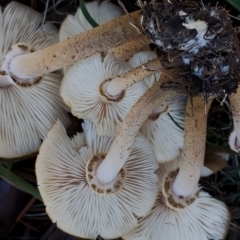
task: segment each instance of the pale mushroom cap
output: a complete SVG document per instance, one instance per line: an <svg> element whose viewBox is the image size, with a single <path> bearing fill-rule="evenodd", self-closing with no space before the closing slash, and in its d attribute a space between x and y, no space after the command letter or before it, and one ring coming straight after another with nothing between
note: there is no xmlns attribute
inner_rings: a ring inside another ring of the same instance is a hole
<svg viewBox="0 0 240 240"><path fill-rule="evenodd" d="M58 227L64 231L79 237L94 239L99 235L104 238L116 238L137 226L137 217L145 216L152 207L157 197L158 182L158 178L155 172L157 167L156 159L149 143L141 136L137 137L128 160L125 165L126 171L126 178L123 187L115 193L109 194L99 194L92 190L87 181L85 171L87 162L95 153L106 153L109 149L114 139L107 137L100 137L96 136L96 132L90 122L83 125L86 144L86 147L82 147L79 151L75 150L76 143L67 137L66 132L60 121L58 121L49 132L47 137L42 144L36 163L36 174L40 192L46 206L46 210L53 222L57 222Z"/></svg>
<svg viewBox="0 0 240 240"><path fill-rule="evenodd" d="M153 147L158 161L160 163L168 162L179 156L180 152L180 148L183 146L184 134L183 130L184 126L184 116L187 98L180 94L176 94L170 98L168 107L165 112L161 113L157 120L154 121L149 119L146 120L141 129L141 133L149 140ZM174 121L170 118L169 113L174 120Z"/></svg>
<svg viewBox="0 0 240 240"><path fill-rule="evenodd" d="M85 146L86 146L86 142L85 137L83 131L82 133L78 133L71 138L71 140L75 146L74 147L74 148L79 154L80 149Z"/></svg>
<svg viewBox="0 0 240 240"><path fill-rule="evenodd" d="M123 236L121 237L125 240L155 240L159 239L174 240L208 240L212 239L217 240L224 239L228 229L229 221L229 213L225 204L211 197L207 192L201 191L198 198L196 199L194 203L183 209L174 210L166 206L164 197L160 186L158 197L153 208L147 217L141 218L139 220L139 225L136 229L131 231ZM178 159L160 166L159 170L160 182L166 173L177 168L179 165Z"/></svg>
<svg viewBox="0 0 240 240"><path fill-rule="evenodd" d="M0 87L0 146L0 157L5 158L13 158L20 157L34 153L39 149L41 142L41 138L44 138L54 122L59 118L66 126L70 121L64 108L66 108L60 96L59 91L61 76L58 74L45 74L42 81L38 84L27 88L16 85L11 85L4 87ZM5 8L4 13L0 8L0 66L5 55L12 46L20 42L25 43L35 48L36 50L44 48L57 42L58 41L56 28L50 24L44 25L44 30L40 28L42 20L42 15L25 6L15 2L13 2Z"/></svg>
<svg viewBox="0 0 240 240"><path fill-rule="evenodd" d="M107 55L103 61L99 53L75 64L68 72L65 76L62 82L60 93L65 102L70 108L73 114L79 118L87 119L96 125L97 131L99 135L110 136L115 136L119 125L123 120L130 109L143 94L147 89L146 85L142 82L137 83L126 89L123 97L120 101L112 102L103 97L100 92L100 88L101 83L108 79L110 79L130 70L131 68L129 64L125 62L115 60L111 55Z"/></svg>
<svg viewBox="0 0 240 240"><path fill-rule="evenodd" d="M141 51L133 55L128 61L130 65L134 68L135 68L147 62L156 58L157 58L157 54L153 51L149 50L144 50L146 51ZM154 74L149 77L145 79L144 80L148 87L149 88L157 81L158 81L160 76L160 72L159 72L155 74Z"/></svg>
<svg viewBox="0 0 240 240"><path fill-rule="evenodd" d="M233 130L229 137L228 143L231 149L234 151L238 153L240 152L240 148L237 148L237 144L236 143L237 139L237 135L235 130Z"/></svg>
<svg viewBox="0 0 240 240"><path fill-rule="evenodd" d="M106 1L101 2L101 3L97 1L94 1L86 3L86 7L89 13L94 20L100 25L112 20L123 15L123 12L121 8L110 2ZM80 33L84 32L93 28L89 23L83 14L81 8L79 7L75 15L76 16L69 15L64 21L61 26L59 33L59 37L60 41L63 41L70 37L72 37Z"/></svg>

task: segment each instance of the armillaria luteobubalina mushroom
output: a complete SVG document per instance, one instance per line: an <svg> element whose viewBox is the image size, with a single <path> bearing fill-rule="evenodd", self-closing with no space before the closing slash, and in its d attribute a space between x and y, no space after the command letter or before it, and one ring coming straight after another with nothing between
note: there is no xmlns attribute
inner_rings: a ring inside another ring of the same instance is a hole
<svg viewBox="0 0 240 240"><path fill-rule="evenodd" d="M217 240L224 239L228 228L228 211L224 203L213 198L206 192L200 191L197 199L191 204L184 208L175 210L168 206L167 206L165 197L163 193L163 179L167 173L179 168L181 160L182 159L178 158L170 162L160 165L158 172L161 184L160 183L158 196L154 206L149 214L145 217L139 219L139 225L137 228L122 236L123 240L159 240L157 239L180 240L208 240L212 239Z"/></svg>
<svg viewBox="0 0 240 240"><path fill-rule="evenodd" d="M85 123L84 127L85 145L76 151L76 139L73 143L67 136L64 128L60 122L56 123L42 144L36 164L36 171L39 188L49 215L53 222L57 222L58 227L71 234L82 237L89 238L95 238L99 235L105 238L116 238L137 226L137 217L146 216L147 212L151 209L156 199L158 190L158 178L155 172L157 168L157 163L155 155L152 148L147 140L141 135L137 136L141 125L154 108L159 102L163 102L174 93L170 91L165 92L160 90L160 81L144 95L130 111L125 119L122 123L117 138L101 137L96 136L96 131L90 123Z"/></svg>
<svg viewBox="0 0 240 240"><path fill-rule="evenodd" d="M86 3L86 7L89 13L93 18L98 25L101 25L107 22L123 15L123 10L119 7L108 1L104 1L100 3L97 1L94 1ZM70 15L65 19L61 26L59 33L59 41L63 41L78 34L92 29L93 27L92 26L85 17L82 12L82 8L79 8L74 16Z"/></svg>
<svg viewBox="0 0 240 240"><path fill-rule="evenodd" d="M154 172L157 168L156 159L149 143L143 137L139 136L135 142L128 160L118 175L109 183L100 185L96 183L96 178L93 178L97 167L106 156L113 141L113 138L96 136L96 131L91 123L84 123L84 130L85 144L76 151L74 142L69 139L62 124L59 122L53 126L40 149L40 153L37 159L36 167L36 171L39 189L45 203L47 212L53 222L56 222L59 228L73 235L80 237L94 239L99 235L105 238L116 238L137 226L137 216L144 216L152 207L157 195L158 180L157 176ZM143 180L140 176L144 176Z"/></svg>
<svg viewBox="0 0 240 240"><path fill-rule="evenodd" d="M233 150L238 153L240 152L240 89L238 86L237 93L235 94L231 94L229 97L232 113L233 120L233 124L234 128L232 132L229 137L229 144L232 150Z"/></svg>
<svg viewBox="0 0 240 240"><path fill-rule="evenodd" d="M18 48L18 54L27 50L31 52L43 49L58 42L57 29L51 24L46 24L44 31L39 27L43 17L38 13L28 7L12 1L4 10L0 8L0 75L0 114L1 118L0 123L0 158L13 158L20 157L32 154L38 151L41 143L41 139L44 138L54 122L55 122L59 117L66 127L69 122L68 116L63 102L60 96L59 91L61 77L61 73L50 73L46 74L33 85L25 83L21 84L16 84L14 79L8 73L6 69L5 60L6 56L13 45L17 44Z"/></svg>
<svg viewBox="0 0 240 240"><path fill-rule="evenodd" d="M116 60L109 54L102 59L101 54L96 54L78 62L68 71L63 79L60 92L62 97L67 105L69 106L73 114L79 118L86 119L95 124L97 129L98 135L107 136L115 136L117 133L118 127L125 117L130 109L143 94L147 89L146 85L142 82L137 83L116 95L107 95L102 87L103 84L110 79L129 71L131 67L128 63Z"/></svg>
<svg viewBox="0 0 240 240"><path fill-rule="evenodd" d="M189 97L186 109L184 137L184 144L180 160L176 159L169 163L159 166L160 186L158 198L151 212L147 217L139 219L139 226L122 237L126 240L137 240L150 239L148 240L165 239L173 240L176 239L194 239L198 240L223 239L226 235L229 223L229 213L227 208L223 203L212 198L198 187L198 182L200 177L204 159L205 151L206 130L208 106L205 105L202 97L197 96L190 99Z"/></svg>

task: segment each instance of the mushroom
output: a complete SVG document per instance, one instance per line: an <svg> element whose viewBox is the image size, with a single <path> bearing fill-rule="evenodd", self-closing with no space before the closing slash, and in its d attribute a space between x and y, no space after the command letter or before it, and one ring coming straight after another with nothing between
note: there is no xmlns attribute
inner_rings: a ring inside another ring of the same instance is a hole
<svg viewBox="0 0 240 240"><path fill-rule="evenodd" d="M158 179L155 173L157 166L156 158L150 145L144 137L137 135L142 123L155 106L160 101L164 101L174 93L170 91L159 94L161 82L160 80L140 99L130 111L120 127L118 136L114 139L107 137L98 137L94 128L90 123L85 123L84 128L86 147L81 148L78 152L75 151L73 144L67 136L63 127L59 121L50 131L47 138L43 142L36 164L36 174L40 192L47 207L47 211L52 221L57 223L60 228L69 233L80 237L95 238L99 235L105 238L115 238L129 231L133 228L137 226L137 217L145 216L152 207L157 195L158 185ZM65 202L70 199L70 203Z"/></svg>
<svg viewBox="0 0 240 240"><path fill-rule="evenodd" d="M238 153L240 152L240 103L239 105L240 97L240 90L238 86L237 93L229 95L229 97L231 108L233 120L233 124L234 128L232 132L229 137L229 145L232 150Z"/></svg>
<svg viewBox="0 0 240 240"><path fill-rule="evenodd" d="M18 83L25 83L32 84L38 81L40 76L41 76L45 73L54 71L68 65L72 65L78 61L99 52L104 52L113 47L117 47L127 42L136 40L141 34L128 22L130 21L137 26L140 26L140 11L135 12L130 14L113 20L97 27L89 31L80 34L50 47L31 53L31 49L22 49L17 45L14 46L11 51L8 52L3 63L6 68L3 71L15 79Z"/></svg>
<svg viewBox="0 0 240 240"><path fill-rule="evenodd" d="M161 182L157 199L153 208L147 216L138 220L139 224L137 228L122 236L123 240L146 240L144 239L152 240L161 239L176 240L174 239L183 240L199 240L222 239L225 237L228 229L229 221L229 213L225 204L218 200L211 197L208 193L201 190L197 199L191 204L185 208L173 209L166 205L166 200L163 191L163 184L165 175L170 172L179 168L181 160L179 157L172 161L164 164L160 164L159 167L158 174Z"/></svg>
<svg viewBox="0 0 240 240"><path fill-rule="evenodd" d="M184 114L186 106L186 96L179 94L175 93L166 103L165 105L159 105L151 114L148 118L143 125L141 129L141 133L150 141L154 149L158 162L162 163L173 160L175 158L180 155L180 150L183 146L183 136L184 118Z"/></svg>
<svg viewBox="0 0 240 240"><path fill-rule="evenodd" d="M1 48L0 57L0 66L1 70L0 77L0 110L1 114L0 127L0 158L15 158L29 155L38 151L41 143L41 139L44 138L54 122L59 118L67 126L70 121L67 114L66 108L60 96L59 91L61 75L57 73L53 73L45 74L35 85L31 86L27 84L16 84L14 79L9 76L4 70L6 67L4 64L6 55L13 45L17 43L19 51L33 51L42 49L57 42L57 30L52 24L45 24L45 31L39 28L42 18L41 14L27 7L16 2L11 2L4 10L0 9L0 33L1 39L0 44Z"/></svg>
<svg viewBox="0 0 240 240"><path fill-rule="evenodd" d="M111 136L115 136L117 132L119 124L123 121L129 110L144 93L147 89L146 85L142 82L135 84L119 94L107 96L101 86L110 79L114 77L130 70L131 69L130 65L125 62L115 60L111 55L107 55L103 60L100 54L96 54L75 64L67 73L63 79L60 92L62 97L67 105L69 106L73 114L79 118L87 119L96 125L97 129L99 135Z"/></svg>
<svg viewBox="0 0 240 240"><path fill-rule="evenodd" d="M211 198L209 194L201 190L198 186L198 181L200 177L205 151L206 125L207 122L206 107L201 97L196 96L191 99L189 98L187 104L184 135L184 146L182 152L181 157L171 162L160 165L159 169L160 183L158 198L151 212L147 217L139 219L139 226L122 237L126 240L133 240L147 239L151 240L160 239L167 239L171 240L178 239L195 239L200 240L219 239L223 239L227 232L229 221L229 213L226 206L221 202Z"/></svg>
<svg viewBox="0 0 240 240"><path fill-rule="evenodd" d="M106 156L114 139L107 137L100 137L96 136L96 131L91 123L85 122L83 126L84 130L85 145L78 150L75 149L81 145L69 139L62 124L59 120L49 132L47 138L43 141L36 164L36 174L40 192L46 207L46 211L53 222L56 222L59 228L72 235L80 237L94 239L99 235L104 238L116 238L137 226L137 222L136 217L143 216L151 209L156 198L158 183L157 175L153 172L157 169L156 159L149 143L141 136L137 137L127 162L114 180L107 184L101 185L102 189L95 182L92 176L95 171L94 162L98 165Z"/></svg>
<svg viewBox="0 0 240 240"><path fill-rule="evenodd" d="M175 158L180 154L180 149L183 145L183 137L184 115L186 104L186 96L177 93L168 100L165 105L158 106L148 118L143 125L141 129L141 133L150 141L153 146L158 162L161 163L173 160ZM130 66L137 67L142 64L157 57L155 52L151 51L142 51L137 53L131 58L129 60ZM159 79L160 73L159 72L145 79L146 84L150 87Z"/></svg>

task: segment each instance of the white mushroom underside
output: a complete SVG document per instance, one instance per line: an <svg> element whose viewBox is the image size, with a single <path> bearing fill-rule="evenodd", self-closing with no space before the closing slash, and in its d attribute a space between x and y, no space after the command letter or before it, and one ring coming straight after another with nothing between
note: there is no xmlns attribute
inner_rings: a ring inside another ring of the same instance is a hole
<svg viewBox="0 0 240 240"><path fill-rule="evenodd" d="M183 209L177 211L169 208L164 204L164 198L161 189L160 187L157 200L153 208L147 217L139 219L139 226L134 230L121 237L125 240L155 240L159 239L174 240L208 240L212 239L217 240L223 239L228 229L229 215L227 208L223 203L213 198L206 192L201 191L199 196L194 203ZM180 165L178 159L160 166L159 171L160 183L166 173L175 169Z"/></svg>
<svg viewBox="0 0 240 240"><path fill-rule="evenodd" d="M184 134L182 129L180 129L184 127L184 113L186 105L186 97L180 94L176 94L170 98L169 102L169 106L166 112L160 114L157 120L153 121L149 119L146 120L141 129L141 133L149 140L153 147L158 161L160 163L170 161L177 157L180 153L180 149L183 145L183 136ZM170 118L168 114L170 114L174 121Z"/></svg>
<svg viewBox="0 0 240 240"><path fill-rule="evenodd" d="M149 50L147 51L141 51L133 55L128 61L130 65L134 68L135 68L147 62L156 58L157 58L157 54L154 52ZM158 81L160 76L160 72L159 72L155 74L154 74L149 77L144 79L144 80L148 87L149 88L157 81Z"/></svg>
<svg viewBox="0 0 240 240"><path fill-rule="evenodd" d="M96 23L100 25L112 20L123 15L123 10L111 2L105 1L101 3L97 1L92 1L94 2L90 2L86 3L86 7L90 15L96 22ZM64 21L61 26L59 33L59 37L60 41L63 41L70 37L72 37L78 34L92 29L93 27L92 26L85 17L82 12L81 8L78 8L77 12L76 12L75 16L69 15Z"/></svg>
<svg viewBox="0 0 240 240"><path fill-rule="evenodd" d="M97 1L92 1L94 2L89 2L85 4L88 11L90 15L95 21L98 25L101 25L105 23L123 15L123 10L114 4L108 1L101 2ZM59 34L59 41L63 41L67 39L89 30L93 28L86 18L83 14L81 8L79 7L75 15L76 16L68 15L67 17L63 22L60 29ZM64 76L68 70L69 70L70 66L64 68Z"/></svg>
<svg viewBox="0 0 240 240"><path fill-rule="evenodd" d="M13 158L27 155L38 151L42 138L46 136L47 132L55 121L59 118L63 121L65 125L68 124L69 120L64 108L66 108L59 94L59 90L61 78L60 74L46 74L40 84L29 88L25 88L15 85L0 88L0 157L5 158ZM0 65L5 55L12 46L19 42L23 42L34 47L37 51L57 42L57 29L52 25L47 23L44 27L44 31L41 27L42 16L35 11L14 1L5 8L4 12L0 11Z"/></svg>
<svg viewBox="0 0 240 240"><path fill-rule="evenodd" d="M71 68L65 76L62 83L60 93L66 104L70 107L73 114L79 118L87 119L96 125L97 131L99 135L110 136L115 136L119 125L125 117L129 110L144 93L147 89L145 84L142 82L137 83L127 89L122 100L115 102L111 102L107 100L100 94L99 87L103 81L120 75L130 70L132 68L126 63L115 60L111 55L107 55L103 61L99 53L88 58L78 62Z"/></svg>
<svg viewBox="0 0 240 240"><path fill-rule="evenodd" d="M137 226L137 217L146 215L153 205L157 195L158 183L157 175L154 173L157 168L156 158L148 142L142 137L138 137L128 160L125 165L127 174L123 188L114 194L100 195L92 191L86 180L86 176L85 169L87 161L96 153L106 153L109 149L112 143L113 139L108 137L97 137L94 128L88 123L84 124L86 147L81 148L78 152L75 150L76 144L67 137L65 130L62 124L59 121L50 131L47 137L42 144L36 164L36 172L39 189L45 203L47 212L53 222L57 222L59 228L73 235L86 238L94 239L99 235L105 238L116 238Z"/></svg>

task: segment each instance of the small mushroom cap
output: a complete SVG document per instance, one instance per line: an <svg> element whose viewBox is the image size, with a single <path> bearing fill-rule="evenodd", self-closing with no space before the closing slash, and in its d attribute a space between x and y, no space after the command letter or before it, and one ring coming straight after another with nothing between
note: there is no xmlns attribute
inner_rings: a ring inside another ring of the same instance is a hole
<svg viewBox="0 0 240 240"><path fill-rule="evenodd" d="M112 3L108 1L104 1L100 3L98 2L100 1L94 1L86 3L86 7L90 15L96 22L96 23L100 25L112 20L123 15L123 12L121 8ZM87 20L83 14L81 8L78 8L77 12L76 12L75 16L69 15L64 21L61 26L59 33L59 37L60 41L63 41L70 37L72 37L78 34L92 29L93 27L92 26Z"/></svg>
<svg viewBox="0 0 240 240"><path fill-rule="evenodd" d="M225 204L211 197L207 192L201 191L198 198L190 205L183 209L174 210L166 206L164 197L160 186L157 200L152 210L146 217L139 219L139 225L140 226L121 237L125 240L155 240L159 239L176 240L199 240L222 239L226 236L229 224L229 213ZM179 160L175 158L175 160L160 166L159 171L160 180L161 182L165 174L179 167Z"/></svg>
<svg viewBox="0 0 240 240"><path fill-rule="evenodd" d="M131 68L129 64L125 62L115 60L111 55L107 55L103 61L99 53L88 58L78 62L67 72L62 82L60 93L65 102L70 108L73 114L79 118L87 119L96 125L97 131L99 135L110 136L115 136L119 125L123 120L130 109L143 94L147 89L146 85L142 82L137 83L126 89L119 101L110 101L101 94L100 89L101 83L105 81L130 70Z"/></svg>
<svg viewBox="0 0 240 240"><path fill-rule="evenodd" d="M44 75L40 83L29 87L22 87L18 85L0 86L0 157L5 158L14 158L29 155L38 151L41 143L41 138L44 138L54 122L59 118L66 125L70 122L63 102L60 96L59 91L61 78L60 74L49 73ZM40 28L42 21L42 15L26 6L12 1L4 10L4 13L0 7L0 63L3 61L4 57L14 44L22 42L33 47L37 50L41 49L58 42L57 29L51 24L44 24L44 30ZM9 79L12 76L6 75Z"/></svg>
<svg viewBox="0 0 240 240"><path fill-rule="evenodd" d="M157 54L153 51L149 50L144 50L146 51L141 51L133 55L128 61L130 65L134 68L135 68L147 62L156 58L157 58ZM145 79L144 80L148 87L149 88L157 81L159 80L160 76L160 72L158 72Z"/></svg>
<svg viewBox="0 0 240 240"><path fill-rule="evenodd" d="M42 143L36 163L36 171L38 186L49 216L53 222L57 222L59 228L68 233L80 237L94 239L99 235L104 238L116 238L137 226L137 217L145 216L152 207L157 197L158 183L158 178L155 171L158 167L154 153L151 148L150 144L141 136L137 137L128 160L125 165L126 173L124 184L121 189L114 193L106 194L100 194L92 190L87 180L86 173L86 163L97 153L107 153L113 141L113 138L96 136L95 128L91 124L86 122L83 126L86 145L77 151L75 150L76 142L69 139L62 124L59 120L49 132L47 137Z"/></svg>
<svg viewBox="0 0 240 240"><path fill-rule="evenodd" d="M233 130L229 137L229 139L228 143L231 149L236 152L239 153L240 151L240 146L238 146L238 142L239 140L237 139L237 135L235 130Z"/></svg>
<svg viewBox="0 0 240 240"><path fill-rule="evenodd" d="M148 119L146 120L141 129L141 133L149 140L153 147L158 161L160 163L162 163L170 161L177 157L180 153L180 149L183 145L184 135L183 131L184 125L184 121L185 117L184 115L186 104L187 98L180 94L175 94L169 99L168 104L166 111L163 111L155 121Z"/></svg>

